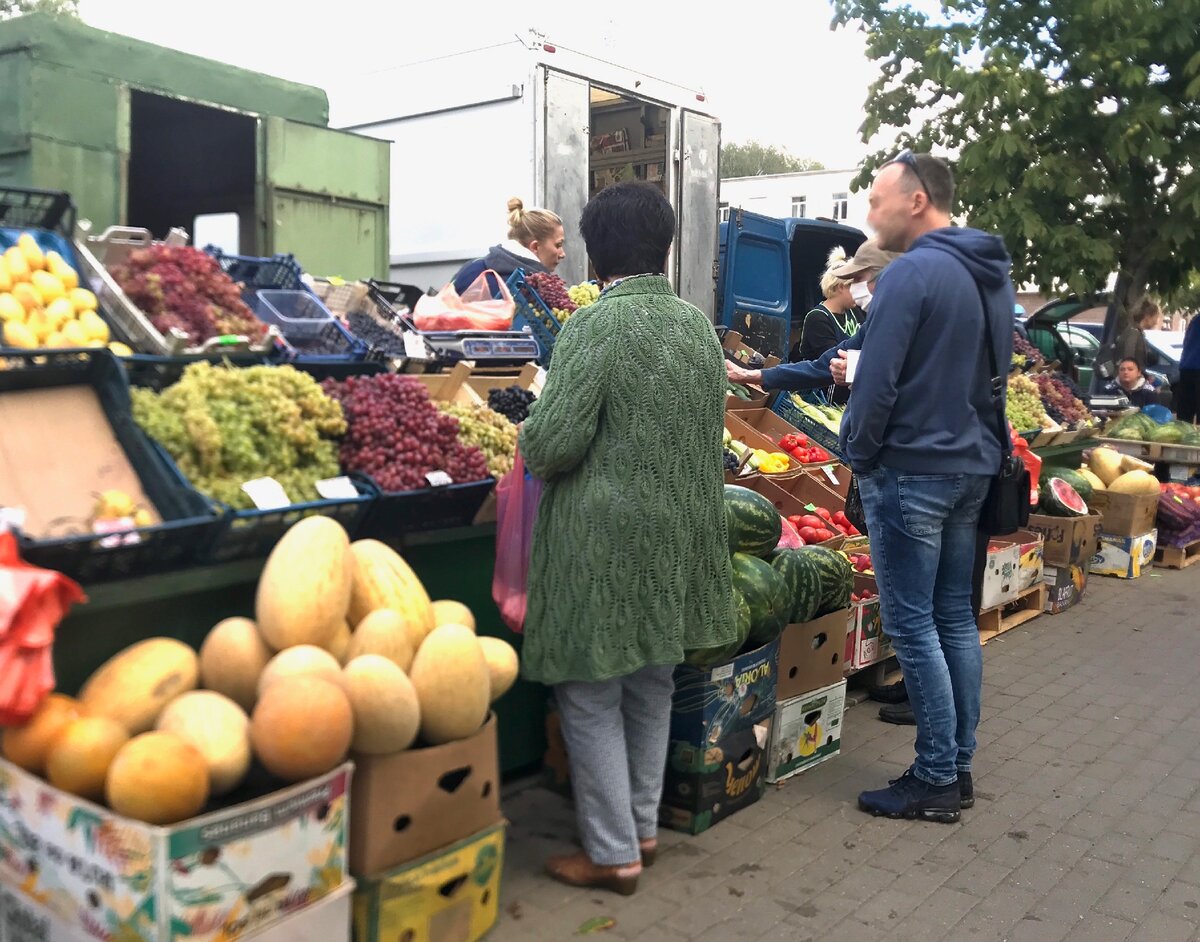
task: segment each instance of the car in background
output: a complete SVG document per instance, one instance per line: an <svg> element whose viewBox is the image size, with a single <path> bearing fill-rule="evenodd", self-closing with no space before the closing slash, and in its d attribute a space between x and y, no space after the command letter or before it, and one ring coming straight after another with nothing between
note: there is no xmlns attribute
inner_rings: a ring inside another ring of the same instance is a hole
<svg viewBox="0 0 1200 942"><path fill-rule="evenodd" d="M1085 332L1094 337L1099 345L1103 338L1104 324L1078 321L1073 321L1070 325L1074 330Z"/></svg>
<svg viewBox="0 0 1200 942"><path fill-rule="evenodd" d="M1100 346L1099 341L1089 331L1079 329L1079 325L1068 323L1072 318L1104 301L1093 296L1081 297L1073 296L1051 300L1026 319L1024 326L1028 339L1048 361L1058 361L1063 372L1086 391L1091 387L1094 362Z"/></svg>
<svg viewBox="0 0 1200 942"><path fill-rule="evenodd" d="M1174 387L1178 385L1179 377L1179 364L1181 359L1184 331L1148 330L1145 334L1148 350L1148 369L1161 375Z"/></svg>

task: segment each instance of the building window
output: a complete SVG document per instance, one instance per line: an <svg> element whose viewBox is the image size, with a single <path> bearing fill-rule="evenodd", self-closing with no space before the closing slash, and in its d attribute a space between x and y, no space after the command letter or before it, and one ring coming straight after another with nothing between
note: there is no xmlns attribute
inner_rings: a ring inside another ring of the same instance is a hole
<svg viewBox="0 0 1200 942"><path fill-rule="evenodd" d="M848 192L833 193L833 207L832 218L836 221L845 221L848 217Z"/></svg>
<svg viewBox="0 0 1200 942"><path fill-rule="evenodd" d="M791 201L791 214L792 218L806 218L807 214L807 201L806 196L794 196Z"/></svg>
<svg viewBox="0 0 1200 942"><path fill-rule="evenodd" d="M729 221L730 212L728 203L719 203L719 222L725 223Z"/></svg>

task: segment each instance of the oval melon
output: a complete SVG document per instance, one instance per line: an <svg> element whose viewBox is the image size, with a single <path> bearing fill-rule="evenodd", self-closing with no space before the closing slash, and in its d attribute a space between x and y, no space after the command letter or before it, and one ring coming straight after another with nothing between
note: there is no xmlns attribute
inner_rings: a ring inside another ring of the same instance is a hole
<svg viewBox="0 0 1200 942"><path fill-rule="evenodd" d="M432 746L470 737L484 724L488 711L491 686L490 672L478 638L465 626L445 625L436 628L430 633L417 652L410 674L420 705L422 739Z"/></svg>
<svg viewBox="0 0 1200 942"><path fill-rule="evenodd" d="M335 657L324 649L311 645L300 645L282 650L270 660L260 675L257 692L260 699L269 685L284 677L305 676L315 676L339 685L341 681L341 666Z"/></svg>
<svg viewBox="0 0 1200 942"><path fill-rule="evenodd" d="M1078 470L1077 473L1083 476L1088 482L1092 486L1093 490L1102 491L1106 489L1106 485L1095 473L1085 466L1081 466Z"/></svg>
<svg viewBox="0 0 1200 942"><path fill-rule="evenodd" d="M46 758L46 779L55 787L72 794L96 802L103 802L107 772L119 751L129 739L129 734L122 724L108 717L99 716L89 717L84 716L68 724L54 742Z"/></svg>
<svg viewBox="0 0 1200 942"><path fill-rule="evenodd" d="M4 729L1 751L5 759L24 769L38 775L43 775L48 754L55 740L69 724L83 715L84 709L78 701L61 694L51 693L43 701L28 722L20 726Z"/></svg>
<svg viewBox="0 0 1200 942"><path fill-rule="evenodd" d="M354 716L354 732L351 747L355 752L374 755L395 753L408 748L415 741L420 725L420 710L416 692L408 676L391 659L375 654L365 654L350 661L344 669L343 685L349 698Z"/></svg>
<svg viewBox="0 0 1200 942"><path fill-rule="evenodd" d="M222 620L211 630L202 645L199 654L200 680L203 687L223 694L248 711L252 709L257 696L257 685L263 670L272 657L272 652L251 619L236 617Z"/></svg>
<svg viewBox="0 0 1200 942"><path fill-rule="evenodd" d="M326 648L340 664L344 665L348 660L348 651L352 636L351 628L347 622L343 620L337 631Z"/></svg>
<svg viewBox="0 0 1200 942"><path fill-rule="evenodd" d="M284 781L295 782L311 778L332 770L346 758L353 735L353 714L349 700L341 687L324 679L309 676L283 677L268 687L260 698L251 717L251 740L255 754L267 770Z"/></svg>
<svg viewBox="0 0 1200 942"><path fill-rule="evenodd" d="M469 608L459 601L445 599L432 602L435 626L446 624L458 624L463 625L475 631L477 627L474 616Z"/></svg>
<svg viewBox="0 0 1200 942"><path fill-rule="evenodd" d="M376 540L359 540L350 545L350 549L354 559L353 585L349 614L350 623L357 625L371 612L384 608L395 610L406 620L415 648L435 626L433 608L427 592L415 574L402 557L385 544Z"/></svg>
<svg viewBox="0 0 1200 942"><path fill-rule="evenodd" d="M1113 449L1105 447L1097 447L1092 450L1088 463L1091 470L1103 483L1107 488L1122 473L1121 466L1121 455Z"/></svg>
<svg viewBox="0 0 1200 942"><path fill-rule="evenodd" d="M159 716L156 726L158 730L173 733L196 748L204 758L209 772L210 792L218 796L226 794L240 785L249 770L251 759L248 717L241 707L231 699L215 691L199 690L184 694L170 703Z"/></svg>
<svg viewBox="0 0 1200 942"><path fill-rule="evenodd" d="M478 639L489 671L490 683L490 701L494 702L511 688L517 678L519 670L519 660L515 649L505 641L497 638L484 636Z"/></svg>
<svg viewBox="0 0 1200 942"><path fill-rule="evenodd" d="M302 519L286 532L269 555L258 584L256 599L256 620L263 637L276 651L302 644L310 644L325 647L333 640L347 613L352 585L354 560L350 554L347 534L338 522L328 517L314 516Z"/></svg>
<svg viewBox="0 0 1200 942"><path fill-rule="evenodd" d="M1158 495L1161 489L1160 482L1152 475L1142 470L1131 470L1119 476L1108 487L1109 493L1133 495Z"/></svg>
<svg viewBox="0 0 1200 942"><path fill-rule="evenodd" d="M162 709L175 697L198 686L199 662L196 652L182 642L168 638L151 638L126 648L101 666L84 684L78 699L89 713L108 716L122 723L132 736L150 730Z"/></svg>
<svg viewBox="0 0 1200 942"><path fill-rule="evenodd" d="M402 671L409 672L415 653L416 646L408 632L408 624L400 614L390 609L380 609L367 615L353 632L347 652L347 663L360 656L368 654L382 655L395 663Z"/></svg>
<svg viewBox="0 0 1200 942"><path fill-rule="evenodd" d="M193 746L174 734L167 732L148 732L134 737L119 750L108 770L105 789L108 805L118 814L154 825L168 825L193 817L203 809L209 794L209 771L202 754Z"/></svg>

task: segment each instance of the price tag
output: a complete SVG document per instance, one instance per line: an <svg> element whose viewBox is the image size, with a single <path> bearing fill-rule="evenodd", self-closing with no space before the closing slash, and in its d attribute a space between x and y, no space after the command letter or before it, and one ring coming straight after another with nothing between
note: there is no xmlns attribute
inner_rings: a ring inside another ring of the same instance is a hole
<svg viewBox="0 0 1200 942"><path fill-rule="evenodd" d="M825 466L822 470L832 484L836 487L838 484L837 478L831 466Z"/></svg>
<svg viewBox="0 0 1200 942"><path fill-rule="evenodd" d="M6 532L10 529L15 530L23 528L26 520L26 512L24 508L18 507L0 507L0 533Z"/></svg>
<svg viewBox="0 0 1200 942"><path fill-rule="evenodd" d="M447 486L453 483L453 479L444 471L437 470L426 473L425 477L431 487L440 487Z"/></svg>
<svg viewBox="0 0 1200 942"><path fill-rule="evenodd" d="M543 388L548 376L547 370L543 367L539 366L534 381L534 388L538 390Z"/></svg>
<svg viewBox="0 0 1200 942"><path fill-rule="evenodd" d="M317 492L324 498L328 500L342 500L358 498L359 493L351 479L346 475L333 478L317 481L315 485Z"/></svg>
<svg viewBox="0 0 1200 942"><path fill-rule="evenodd" d="M410 359L427 359L428 357L426 346L424 340L418 335L409 331L405 331L402 336L404 347L406 357Z"/></svg>
<svg viewBox="0 0 1200 942"><path fill-rule="evenodd" d="M292 502L279 482L269 476L245 482L242 486L242 490L248 495L258 510L269 510L278 509L289 506Z"/></svg>
<svg viewBox="0 0 1200 942"><path fill-rule="evenodd" d="M804 504L804 509L810 513L815 513L817 508L812 503Z"/></svg>

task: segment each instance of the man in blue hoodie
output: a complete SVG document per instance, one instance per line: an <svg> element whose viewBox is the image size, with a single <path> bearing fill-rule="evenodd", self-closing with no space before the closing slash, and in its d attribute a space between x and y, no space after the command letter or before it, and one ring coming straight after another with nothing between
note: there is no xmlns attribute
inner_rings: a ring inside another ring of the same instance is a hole
<svg viewBox="0 0 1200 942"><path fill-rule="evenodd" d="M1012 348L1012 313L1016 295L1008 274L1012 263L999 237L951 225L954 180L948 165L933 156L905 151L879 171L872 186L868 220L882 249L904 253L880 275L841 433L842 449L858 478L881 597L883 622L894 643L917 724L916 762L887 788L860 794L859 808L875 815L954 822L973 801L971 772L981 700L982 656L971 600L979 512L999 466L1008 428L996 412L1003 409L1004 381L993 396L993 365L983 331L990 330L1000 377L1006 376Z"/></svg>

